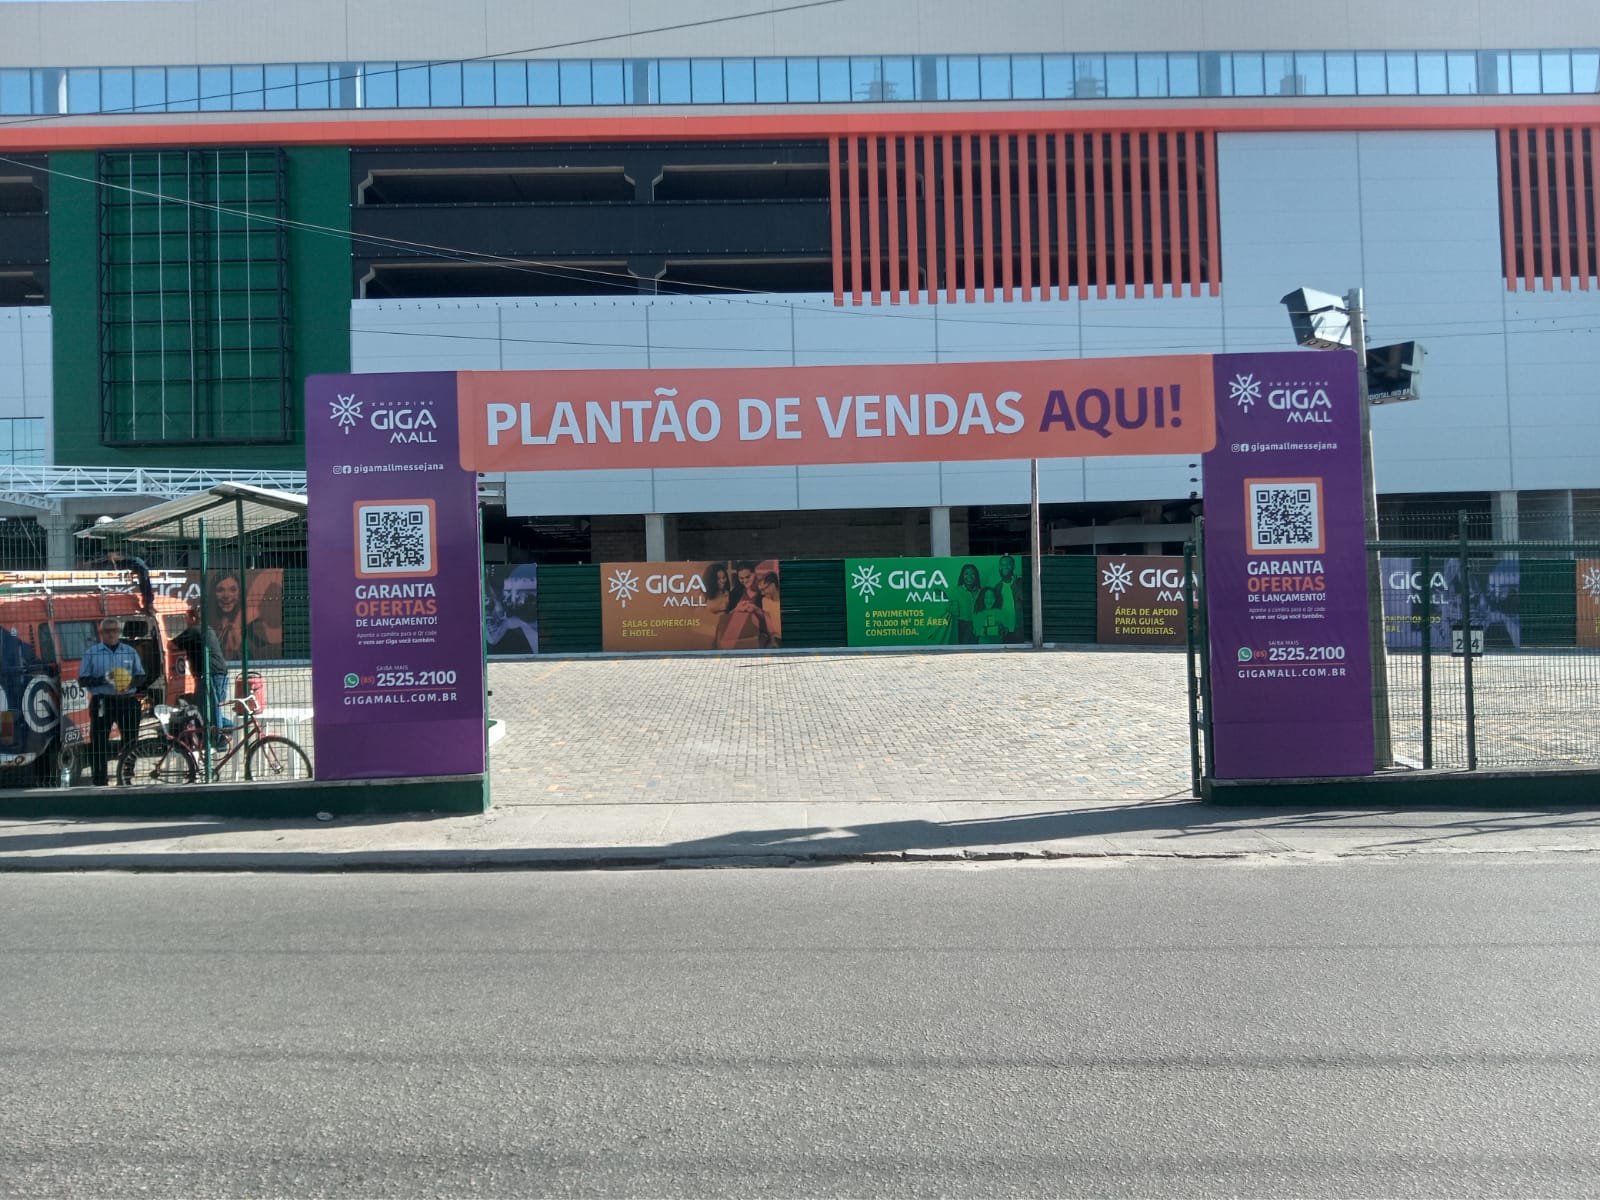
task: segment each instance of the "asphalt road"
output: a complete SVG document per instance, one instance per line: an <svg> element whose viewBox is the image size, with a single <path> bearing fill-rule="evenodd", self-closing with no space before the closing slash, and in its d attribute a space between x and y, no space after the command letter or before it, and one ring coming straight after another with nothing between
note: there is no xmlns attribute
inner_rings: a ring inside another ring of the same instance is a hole
<svg viewBox="0 0 1600 1200"><path fill-rule="evenodd" d="M283 876L0 876L0 1193L9 1196L438 1196L1594 1195L1600 1192L1600 964L1595 923L1600 871L1586 862L1527 856L1443 862L1414 857L1391 862L1314 865L1132 864L1101 866L895 867L648 873Z"/></svg>

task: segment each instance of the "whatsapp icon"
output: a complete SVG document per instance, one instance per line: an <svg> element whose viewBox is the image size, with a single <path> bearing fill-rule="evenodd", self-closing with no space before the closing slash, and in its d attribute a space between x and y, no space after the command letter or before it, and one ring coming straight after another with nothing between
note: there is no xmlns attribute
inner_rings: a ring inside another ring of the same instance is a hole
<svg viewBox="0 0 1600 1200"><path fill-rule="evenodd" d="M352 673L347 673L344 678L344 686L348 689L358 687L360 682L359 675Z"/></svg>

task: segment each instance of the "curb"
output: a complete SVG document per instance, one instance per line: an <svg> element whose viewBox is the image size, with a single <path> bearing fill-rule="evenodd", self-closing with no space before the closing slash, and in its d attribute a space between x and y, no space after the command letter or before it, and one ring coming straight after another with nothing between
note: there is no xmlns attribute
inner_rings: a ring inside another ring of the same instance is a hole
<svg viewBox="0 0 1600 1200"><path fill-rule="evenodd" d="M1346 861L1395 861L1419 857L1486 858L1536 855L1575 856L1600 854L1600 847L1545 846L1475 849L1444 845L1399 851L1387 849L1177 850L966 849L762 854L742 850L721 854L618 854L600 850L564 851L385 851L318 854L287 852L213 852L129 855L46 855L0 859L0 875L105 872L165 874L202 873L322 874L333 873L745 869L842 865L896 865L1016 863L1245 862L1323 864Z"/></svg>

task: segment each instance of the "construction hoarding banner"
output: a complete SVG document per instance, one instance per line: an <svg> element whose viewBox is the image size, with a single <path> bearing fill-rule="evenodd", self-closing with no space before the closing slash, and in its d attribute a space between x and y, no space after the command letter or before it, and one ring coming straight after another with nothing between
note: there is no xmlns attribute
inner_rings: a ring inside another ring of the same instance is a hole
<svg viewBox="0 0 1600 1200"><path fill-rule="evenodd" d="M608 563L601 565L602 646L610 652L760 649L775 649L782 645L781 593L778 561L775 557L709 561Z"/></svg>

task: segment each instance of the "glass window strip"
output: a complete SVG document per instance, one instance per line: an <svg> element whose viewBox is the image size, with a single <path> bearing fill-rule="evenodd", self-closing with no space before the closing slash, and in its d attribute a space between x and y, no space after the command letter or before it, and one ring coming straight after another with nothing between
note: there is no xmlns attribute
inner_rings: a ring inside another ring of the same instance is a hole
<svg viewBox="0 0 1600 1200"><path fill-rule="evenodd" d="M1600 93L1600 49L1493 51L1347 51L908 55L792 58L554 59L52 68L0 69L0 116L205 111L262 111L477 107L848 103L869 104L915 101L1005 101L1308 96L1567 95Z"/></svg>

